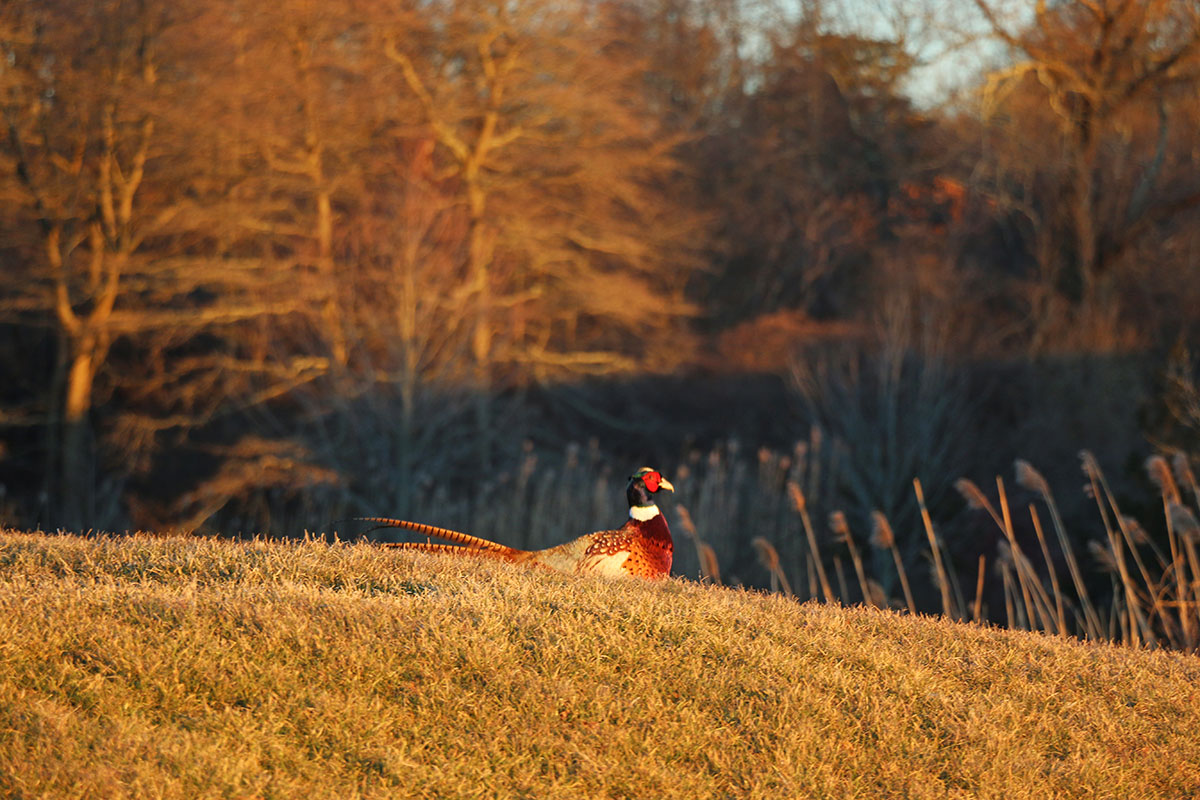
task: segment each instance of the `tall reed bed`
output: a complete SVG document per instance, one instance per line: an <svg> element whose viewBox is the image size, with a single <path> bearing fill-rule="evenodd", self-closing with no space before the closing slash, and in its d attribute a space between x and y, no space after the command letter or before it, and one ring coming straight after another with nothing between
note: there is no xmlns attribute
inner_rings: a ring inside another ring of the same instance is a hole
<svg viewBox="0 0 1200 800"><path fill-rule="evenodd" d="M941 614L952 619L1001 623L1010 628L1200 653L1200 488L1186 456L1177 453L1171 465L1160 455L1147 460L1146 470L1159 491L1163 513L1148 525L1163 532L1165 548L1135 519L1126 515L1094 455L1080 452L1086 494L1094 500L1103 536L1086 540L1084 545L1096 568L1088 575L1046 479L1024 459L1015 463L1016 483L1038 497L1051 522L1054 539L1048 537L1038 502L1014 508L1003 478L997 477L993 496L965 477L954 484L969 509L985 511L1000 534L988 575L989 553L979 554L971 599L967 597L928 507L920 480L912 481L926 546L903 557L888 517L873 510L871 546L891 556L892 576L870 576L843 511L829 514L829 537L819 537L811 524L808 499L794 482L787 485L793 509L802 524L811 558L807 566L807 598L918 610L909 583L909 565L916 566L932 587ZM780 557L762 536L753 543L763 567L770 573L772 588L787 583L777 574ZM857 580L857 593L848 590L841 568L841 552L849 555ZM984 599L992 581L999 580L1004 610L988 608ZM839 577L834 589L822 578L822 562L832 563ZM887 577L894 577L904 595L890 598L881 588ZM1108 577L1109 591L1095 591L1097 572ZM1018 524L1032 532L1033 542L1018 536Z"/></svg>
<svg viewBox="0 0 1200 800"><path fill-rule="evenodd" d="M988 492L964 477L953 484L959 498L913 479L914 514L904 516L905 503L893 510L845 507L839 489L839 465L850 456L815 428L789 452L745 451L735 442L689 453L677 464L660 464L678 488L674 500L663 503L677 534L676 571L711 582L755 586L807 600L939 613L953 619L993 623L1050 634L1200 652L1200 488L1186 456L1149 458L1145 468L1158 490L1162 512L1142 524L1125 513L1095 457L1080 453L1086 490L1096 508L1095 518L1066 521L1046 479L1026 460L1015 463L1015 482L1029 502L1018 504L1001 476ZM412 518L474 533L520 547L542 547L624 521L623 491L632 463L619 470L595 443L548 455L526 447L509 471L471 492L429 480L422 485ZM388 514L388 508L363 508L356 513ZM993 537L981 530L980 520L995 530ZM937 504L926 495L937 489Z"/></svg>

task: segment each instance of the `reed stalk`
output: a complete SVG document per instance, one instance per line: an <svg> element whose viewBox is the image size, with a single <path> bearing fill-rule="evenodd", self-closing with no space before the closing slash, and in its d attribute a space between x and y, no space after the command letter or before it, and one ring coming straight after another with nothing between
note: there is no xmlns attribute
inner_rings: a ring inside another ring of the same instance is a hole
<svg viewBox="0 0 1200 800"><path fill-rule="evenodd" d="M1052 589L1055 597L1055 611L1059 635L1066 636L1068 631L1065 612L1065 603L1058 578L1056 569L1053 562L1036 507L1031 503L1028 508L1044 559L1051 582Z"/></svg>
<svg viewBox="0 0 1200 800"><path fill-rule="evenodd" d="M846 604L848 596L848 587L843 568L842 562L839 556L835 555L833 557L834 569L839 591L838 600L839 604Z"/></svg>
<svg viewBox="0 0 1200 800"><path fill-rule="evenodd" d="M844 513L840 511L835 511L830 516L830 526L836 538L847 546L849 551L865 604L870 605L875 605L870 589L869 583L860 553L855 543Z"/></svg>
<svg viewBox="0 0 1200 800"><path fill-rule="evenodd" d="M1034 581L1027 578L1026 561L1016 540L1012 524L1010 511L1002 478L998 475L996 479L1001 517L1001 523L1002 531L1008 543L1019 587L1031 628L1035 617L1034 605L1031 596L1030 584Z"/></svg>
<svg viewBox="0 0 1200 800"><path fill-rule="evenodd" d="M881 511L875 509L872 513L872 544L877 548L890 550L902 588L908 610L912 614L916 614L916 608L905 568L895 541L895 536L890 524Z"/></svg>
<svg viewBox="0 0 1200 800"><path fill-rule="evenodd" d="M956 618L954 611L949 580L928 509L926 505L921 483L918 478L914 478L913 484L919 506L922 519L933 556L944 615L952 619Z"/></svg>
<svg viewBox="0 0 1200 800"><path fill-rule="evenodd" d="M1137 595L1136 586L1125 561L1124 550L1109 519L1109 515L1105 507L1100 481L1098 464L1090 452L1082 451L1080 455L1084 471L1089 480L1092 494L1097 504L1110 544L1125 595L1125 612L1128 616L1128 626L1123 625L1123 641L1136 647L1141 646L1143 632L1149 635L1149 626L1144 618Z"/></svg>
<svg viewBox="0 0 1200 800"><path fill-rule="evenodd" d="M1200 508L1200 490L1188 458L1183 452L1175 453L1172 461L1173 473L1177 483L1173 482L1169 485L1175 487L1175 493L1171 493L1162 477L1162 466L1148 461L1148 469L1158 473L1163 504L1169 542L1171 549L1173 575L1176 586L1176 601L1180 610L1180 617L1187 650L1194 652L1200 645L1200 596L1188 579L1189 564L1185 562L1185 550L1190 558L1194 552L1195 547L1188 548L1186 539L1177 528L1173 507L1177 505L1184 508L1179 486L1190 487L1198 508ZM1186 526L1188 520L1180 518Z"/></svg>
<svg viewBox="0 0 1200 800"><path fill-rule="evenodd" d="M1148 542L1148 538L1136 522L1122 514L1115 498L1100 467L1091 454L1084 451L1094 468L1099 485L1113 514L1118 529L1137 567L1142 580L1146 587L1146 595L1150 602L1156 616L1161 620L1168 639L1173 642L1179 642L1174 632L1174 624L1158 590L1158 584L1151 576L1138 549L1139 539ZM1163 491L1170 491L1178 498L1178 492L1175 488L1169 472L1165 467L1165 460L1163 464L1165 480L1169 482L1169 487ZM1160 563L1164 563L1161 554L1157 553Z"/></svg>
<svg viewBox="0 0 1200 800"><path fill-rule="evenodd" d="M999 567L1001 571L1005 603L1006 621L1006 625L1009 629L1016 630L1018 621L1015 616L1015 608L1013 600L1013 590L1011 574L1008 565L1002 557L999 561Z"/></svg>
<svg viewBox="0 0 1200 800"><path fill-rule="evenodd" d="M1191 593L1188 578L1188 569L1185 561L1184 550L1179 541L1180 537L1175 528L1171 513L1172 503L1165 491L1162 498L1164 516L1171 557L1170 573L1175 585L1175 600L1180 610L1181 627L1189 650L1197 645L1197 628L1189 609L1189 600Z"/></svg>
<svg viewBox="0 0 1200 800"><path fill-rule="evenodd" d="M758 554L760 562L769 572L771 580L771 592L777 592L781 591L788 597L794 596L781 564L781 560L777 550L764 537L758 536L751 542Z"/></svg>
<svg viewBox="0 0 1200 800"><path fill-rule="evenodd" d="M1003 516L1010 542L1013 547L1015 565L1019 576L1024 575L1026 580L1023 585L1023 592L1027 592L1027 598L1032 601L1031 622L1035 615L1042 630L1048 632L1058 630L1048 594L1031 561L1017 544L1006 493L1002 480L998 476L999 495L1003 512Z"/></svg>
<svg viewBox="0 0 1200 800"><path fill-rule="evenodd" d="M1007 499L1002 480L997 476L998 494L1002 510L998 512L981 490L970 479L962 478L955 483L956 488L972 508L986 510L1004 535L1010 553L1020 589L1020 595L1030 620L1037 618L1041 623L1043 629L1048 630L1053 627L1045 610L1049 605L1049 599L1029 559L1025 557L1016 540Z"/></svg>
<svg viewBox="0 0 1200 800"><path fill-rule="evenodd" d="M975 597L972 609L972 619L975 621L980 621L982 614L982 597L985 577L986 555L980 554L978 562L978 573L977 577Z"/></svg>
<svg viewBox="0 0 1200 800"><path fill-rule="evenodd" d="M789 480L787 487L795 509L801 517L802 524L805 530L811 554L811 562L815 569L825 602L834 602L833 593L826 574L821 558L814 529L807 510L807 501L804 493L796 482ZM818 432L814 428L814 451L818 448L820 440Z"/></svg>
<svg viewBox="0 0 1200 800"><path fill-rule="evenodd" d="M721 584L719 565L715 552L712 547L701 539L689 510L682 503L678 503L675 508L683 529L694 545L701 570L702 577L717 584Z"/></svg>
<svg viewBox="0 0 1200 800"><path fill-rule="evenodd" d="M701 568L704 579L720 586L721 582L719 563L714 550L710 545L704 542L699 542L698 546Z"/></svg>
<svg viewBox="0 0 1200 800"><path fill-rule="evenodd" d="M1200 621L1200 557L1197 553L1197 541L1200 541L1200 525L1189 507L1180 504L1172 504L1169 510L1169 516L1182 541L1192 573L1190 584L1192 598L1198 598L1191 603L1192 610Z"/></svg>
<svg viewBox="0 0 1200 800"><path fill-rule="evenodd" d="M1091 639L1104 639L1104 628L1101 624L1099 616L1087 590L1079 565L1069 541L1063 521L1056 502L1044 477L1028 461L1016 460L1015 465L1018 484L1040 495L1050 511L1052 523L1071 576L1084 617L1085 627L1085 637Z"/></svg>

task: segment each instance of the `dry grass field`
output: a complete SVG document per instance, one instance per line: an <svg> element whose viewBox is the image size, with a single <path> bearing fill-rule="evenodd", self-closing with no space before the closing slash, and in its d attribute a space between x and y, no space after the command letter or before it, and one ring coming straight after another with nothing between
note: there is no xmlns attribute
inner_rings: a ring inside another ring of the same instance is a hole
<svg viewBox="0 0 1200 800"><path fill-rule="evenodd" d="M568 579L502 565L387 552L365 545L250 543L184 538L86 538L0 532L0 798L232 797L795 798L1190 798L1200 796L1200 659L986 628L877 610L826 606L676 580L658 584Z"/></svg>

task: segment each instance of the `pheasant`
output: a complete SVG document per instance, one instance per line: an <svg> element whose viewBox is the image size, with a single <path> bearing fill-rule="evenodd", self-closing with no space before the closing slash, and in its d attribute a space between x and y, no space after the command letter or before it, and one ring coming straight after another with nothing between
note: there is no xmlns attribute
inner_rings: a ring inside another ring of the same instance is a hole
<svg viewBox="0 0 1200 800"><path fill-rule="evenodd" d="M378 524L370 530L386 527L401 528L454 544L416 543L384 543L384 547L423 552L450 553L497 559L514 563L529 563L565 573L648 578L661 578L669 575L673 553L673 542L667 522L654 501L654 495L663 490L674 492L674 486L656 470L644 466L631 475L626 491L629 507L629 518L620 528L590 533L558 546L532 551L512 548L484 539L455 531L403 520L369 517L355 519Z"/></svg>

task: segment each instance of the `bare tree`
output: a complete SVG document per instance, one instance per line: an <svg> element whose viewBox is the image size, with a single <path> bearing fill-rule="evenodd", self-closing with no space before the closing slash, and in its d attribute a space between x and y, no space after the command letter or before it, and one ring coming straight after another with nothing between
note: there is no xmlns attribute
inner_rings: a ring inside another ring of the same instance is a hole
<svg viewBox="0 0 1200 800"><path fill-rule="evenodd" d="M1003 3L998 0L974 0L994 36L1012 51L1014 64L989 76L984 92L984 109L992 123L991 152L983 164L996 171L993 179L1005 202L1029 219L1038 238L1033 251L1041 272L1041 299L1036 302L1043 347L1061 297L1072 298L1078 311L1072 324L1086 328L1112 328L1119 308L1118 280L1135 248L1150 232L1200 204L1200 190L1190 169L1182 181L1171 167L1175 140L1192 135L1178 108L1191 102L1200 79L1200 10L1187 0L1095 0L1066 4Z"/></svg>
<svg viewBox="0 0 1200 800"><path fill-rule="evenodd" d="M146 236L146 219L140 205L147 160L155 135L154 97L158 82L156 40L161 24L160 15L131 3L96 2L83 5L44 3L8 8L23 23L17 36L4 43L10 76L4 103L9 184L6 194L17 197L36 233L31 254L36 280L5 304L11 313L46 311L59 341L59 359L53 379L52 431L61 431L61 445L54 434L50 450L61 465L61 490L66 497L83 489L89 431L86 417L92 406L95 381L115 336L116 303L133 256ZM77 13L85 18L68 26L66 20Z"/></svg>
<svg viewBox="0 0 1200 800"><path fill-rule="evenodd" d="M303 305L294 282L260 259L221 249L201 199L213 190L212 174L193 145L214 129L188 113L184 99L193 96L197 65L185 62L187 6L118 0L95 0L87 3L30 2L6 7L23 26L3 44L9 67L6 73L3 194L16 200L22 279L6 287L0 306L7 319L53 330L58 358L44 407L47 429L45 497L61 509L54 521L79 526L93 489L92 411L100 401L115 400L124 409L111 426L117 461L139 462L161 432L202 424L228 405L263 402L324 371L322 360L305 357L271 363L247 334L261 335L263 320L285 318Z"/></svg>
<svg viewBox="0 0 1200 800"><path fill-rule="evenodd" d="M693 312L682 293L695 264L686 241L697 222L663 195L663 182L676 167L671 139L664 139L637 81L643 64L602 4L471 2L434 11L385 36L383 46L405 86L418 99L436 148L436 167L462 199L467 231L463 257L463 313L470 317L472 355L478 380L486 385L508 374L535 378L574 373L610 373L653 362L658 352L641 344L647 334L666 335Z"/></svg>

